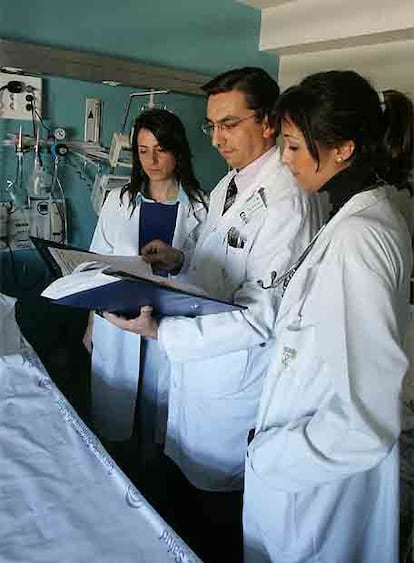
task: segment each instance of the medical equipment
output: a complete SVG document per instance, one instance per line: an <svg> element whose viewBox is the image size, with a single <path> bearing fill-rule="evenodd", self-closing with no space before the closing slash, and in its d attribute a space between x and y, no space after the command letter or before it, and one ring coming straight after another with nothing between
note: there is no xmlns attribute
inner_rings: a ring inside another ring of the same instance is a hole
<svg viewBox="0 0 414 563"><path fill-rule="evenodd" d="M0 206L0 212L5 215L0 217L6 221L2 228L6 232L6 236L3 240L0 235L0 243L3 247L8 246L13 250L32 248L32 244L30 240L30 236L36 236L57 242L66 242L66 237L67 229L65 203L63 198L57 199L52 198L49 193L49 196L37 197L29 197L28 203L25 207L19 208L11 212L4 213Z"/></svg>
<svg viewBox="0 0 414 563"><path fill-rule="evenodd" d="M9 211L7 217L7 246L12 250L22 249L31 247L30 238L30 208L27 206L25 207L18 208L13 211Z"/></svg>
<svg viewBox="0 0 414 563"><path fill-rule="evenodd" d="M22 134L22 127L20 126L18 135L16 141L15 149L16 155L16 169L14 181L7 180L7 186L6 190L14 207L12 208L17 209L23 207L27 204L27 192L23 184L23 157Z"/></svg>
<svg viewBox="0 0 414 563"><path fill-rule="evenodd" d="M98 173L95 178L95 179L91 195L91 199L92 205L96 214L99 215L102 206L110 190L123 186L130 181L130 176L115 175L111 174L102 174Z"/></svg>
<svg viewBox="0 0 414 563"><path fill-rule="evenodd" d="M156 107L155 100L155 95L160 94L166 94L170 92L167 90L149 90L151 91L138 92L134 92L130 94L124 113L120 133L114 133L112 140L108 159L111 167L122 166L132 167L130 156L132 132L131 130L131 135L125 134L126 125L129 114L132 101L135 97L149 96L149 102L147 107L141 106L140 111L147 109L152 109ZM122 161L120 157L122 151L128 151L128 155L124 153ZM164 105L162 109L166 109Z"/></svg>
<svg viewBox="0 0 414 563"><path fill-rule="evenodd" d="M53 160L53 174L48 173L45 169L40 156L39 145L39 133L37 132L35 148L34 165L33 171L29 183L30 235L58 242L66 242L67 236L66 205L63 190L58 177L58 170L60 155L66 154L67 149L66 145L53 142L50 147Z"/></svg>
<svg viewBox="0 0 414 563"><path fill-rule="evenodd" d="M87 98L86 101L85 113L84 134L84 142L100 143L101 123L102 103L100 99L94 98Z"/></svg>
<svg viewBox="0 0 414 563"><path fill-rule="evenodd" d="M42 83L42 79L38 77L0 72L0 118L22 120L33 120L33 114L40 112L41 105Z"/></svg>
<svg viewBox="0 0 414 563"><path fill-rule="evenodd" d="M30 196L37 197L47 194L50 189L52 178L50 174L45 169L40 155L39 138L39 130L37 130L36 137L36 141L34 147L34 155L33 170L28 180L28 192Z"/></svg>
<svg viewBox="0 0 414 563"><path fill-rule="evenodd" d="M298 259L286 272L278 277L276 271L272 271L270 274L270 284L265 286L263 280L258 280L257 283L262 289L275 289L282 285L283 294L290 281L293 277L297 270L303 262L312 249L317 240L327 224L327 221L319 230L309 244L305 249Z"/></svg>
<svg viewBox="0 0 414 563"><path fill-rule="evenodd" d="M111 167L121 166L128 167L132 167L131 156L131 145L129 136L124 134L114 133L112 139L108 159ZM128 154L123 153L123 161L120 157L122 151L128 151Z"/></svg>
<svg viewBox="0 0 414 563"><path fill-rule="evenodd" d="M129 98L124 114L123 120L121 126L121 130L120 135L124 134L125 129L130 109L132 101L132 99L136 97L140 97L149 95L150 99L149 100L148 109L152 109L155 108L155 95L160 94L167 94L170 92L167 90L149 90L151 91L138 92L134 92L130 94ZM142 107L140 111L144 111ZM165 109L165 106L162 107Z"/></svg>
<svg viewBox="0 0 414 563"><path fill-rule="evenodd" d="M66 242L67 238L67 220L66 205L62 186L58 177L58 167L59 161L57 155L54 161L54 171L49 188L49 192L42 197L29 197L31 214L30 221L30 235L58 242Z"/></svg>
<svg viewBox="0 0 414 563"><path fill-rule="evenodd" d="M8 231L7 233L8 218L10 207L10 203L6 202L0 202L0 249L5 248L7 245Z"/></svg>
<svg viewBox="0 0 414 563"><path fill-rule="evenodd" d="M16 170L14 180L7 180L7 186L3 196L9 201L2 201L0 208L0 248L9 246L11 250L27 248L31 248L30 235L46 238L57 242L66 242L67 236L66 206L62 187L58 177L58 168L60 157L68 151L67 146L54 140L40 140L39 128L35 127L35 138L23 136L21 126L18 134L14 139L16 154ZM47 167L41 156L41 146L47 146L52 154L54 166L52 174ZM33 168L28 177L25 173L24 162L33 151ZM7 139L1 142L1 146L13 146L11 141Z"/></svg>

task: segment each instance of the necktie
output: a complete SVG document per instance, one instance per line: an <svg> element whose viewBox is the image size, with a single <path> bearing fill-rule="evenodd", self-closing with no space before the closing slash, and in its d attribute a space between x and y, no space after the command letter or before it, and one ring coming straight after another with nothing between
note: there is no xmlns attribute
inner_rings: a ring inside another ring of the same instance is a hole
<svg viewBox="0 0 414 563"><path fill-rule="evenodd" d="M227 189L225 201L223 209L222 215L224 215L234 202L237 194L237 186L233 176L230 182Z"/></svg>

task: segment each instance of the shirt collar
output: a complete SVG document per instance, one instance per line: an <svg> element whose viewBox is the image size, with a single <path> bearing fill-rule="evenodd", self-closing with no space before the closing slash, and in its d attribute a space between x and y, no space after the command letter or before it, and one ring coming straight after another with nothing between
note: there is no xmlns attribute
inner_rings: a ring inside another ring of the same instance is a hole
<svg viewBox="0 0 414 563"><path fill-rule="evenodd" d="M267 161L277 152L277 147L275 146L270 147L265 153L242 169L238 171L236 171L233 177L237 185L238 193L242 192L246 189L249 188L256 177L258 172Z"/></svg>
<svg viewBox="0 0 414 563"><path fill-rule="evenodd" d="M138 205L143 202L148 203L159 203L167 205L174 205L180 203L186 205L189 203L189 198L180 183L178 190L177 197L173 200L158 202L152 199L145 196L142 192L138 192L136 196L136 204Z"/></svg>

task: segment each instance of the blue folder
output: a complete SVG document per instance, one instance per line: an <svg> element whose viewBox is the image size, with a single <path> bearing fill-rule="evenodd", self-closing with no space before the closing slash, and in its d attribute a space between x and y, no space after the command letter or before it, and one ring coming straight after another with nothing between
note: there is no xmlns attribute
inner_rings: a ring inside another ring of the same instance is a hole
<svg viewBox="0 0 414 563"><path fill-rule="evenodd" d="M140 308L145 305L151 305L154 309L154 313L158 316L186 316L191 317L246 309L246 307L207 296L201 296L186 289L179 289L166 286L162 281L152 281L108 267L104 272L121 279L109 284L71 294L61 298L52 300L54 304L64 305L98 311L109 311L128 318L137 316ZM76 248L45 240L31 237L36 248L49 266L56 278L60 269L53 257L48 251L48 247L81 250Z"/></svg>

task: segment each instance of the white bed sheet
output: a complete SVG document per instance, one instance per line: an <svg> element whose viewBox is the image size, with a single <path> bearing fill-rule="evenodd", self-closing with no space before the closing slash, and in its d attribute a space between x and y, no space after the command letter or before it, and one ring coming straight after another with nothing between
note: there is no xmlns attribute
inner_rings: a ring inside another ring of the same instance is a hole
<svg viewBox="0 0 414 563"><path fill-rule="evenodd" d="M21 334L14 317L14 300L0 294L0 562L49 563L117 563L200 562L197 557L159 516L115 464L96 438L84 424L51 380L36 355Z"/></svg>

